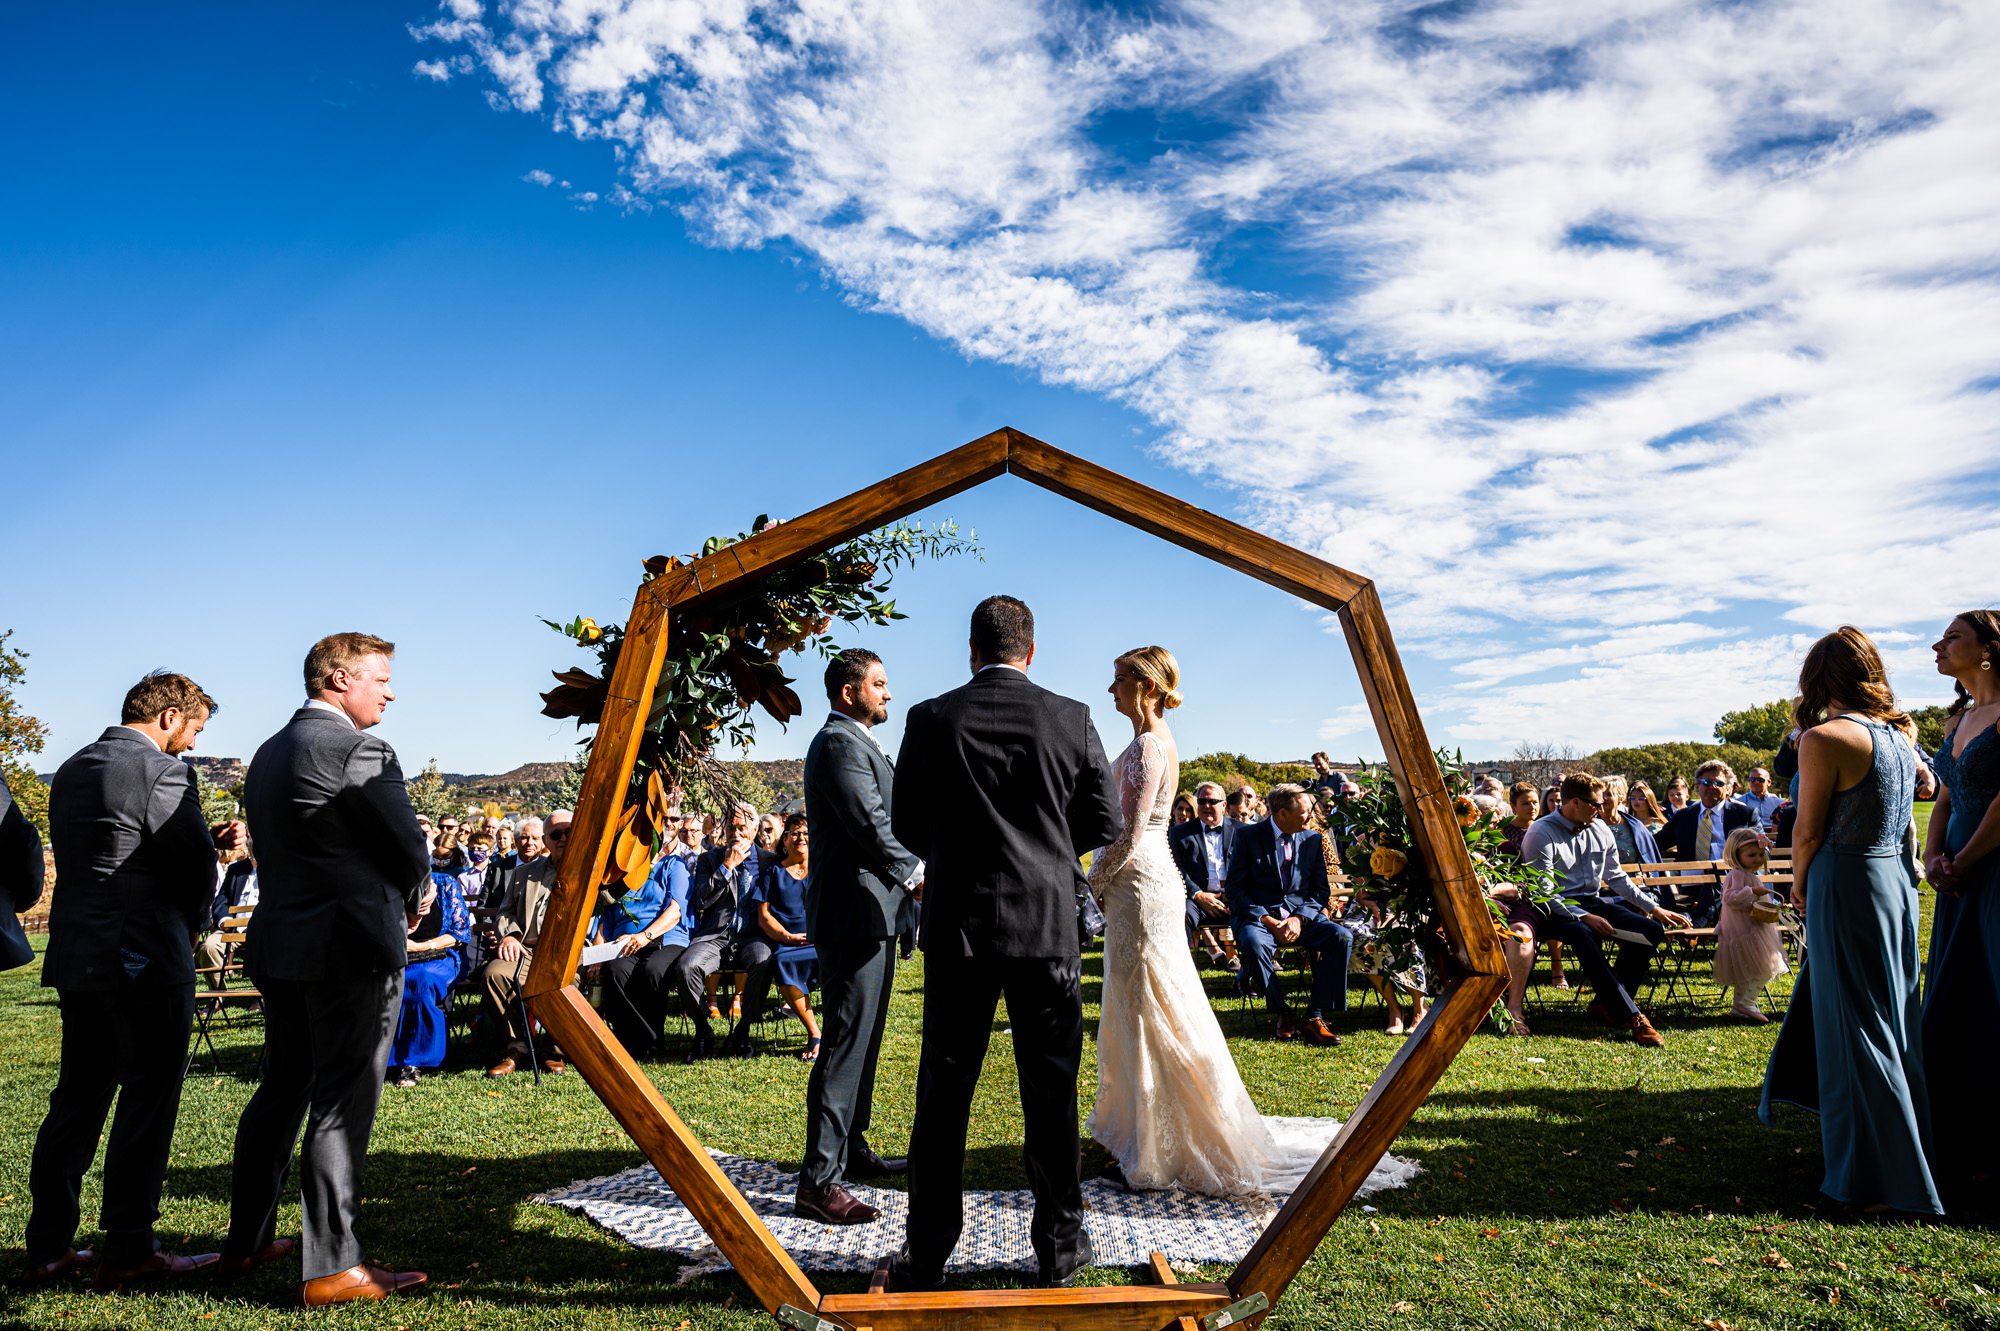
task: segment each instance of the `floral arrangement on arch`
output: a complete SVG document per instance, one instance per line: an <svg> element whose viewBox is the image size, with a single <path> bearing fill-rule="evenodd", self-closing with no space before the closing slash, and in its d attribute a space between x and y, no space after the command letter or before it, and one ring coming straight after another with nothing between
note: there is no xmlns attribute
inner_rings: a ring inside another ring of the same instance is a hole
<svg viewBox="0 0 2000 1331"><path fill-rule="evenodd" d="M1356 891L1374 898L1383 908L1388 919L1377 932L1377 944L1388 952L1388 970L1405 971L1420 959L1435 967L1446 949L1431 879L1414 847L1406 808L1391 771L1384 766L1366 769L1352 777L1361 793L1340 802L1334 812L1342 864ZM1461 753L1438 750L1435 755L1455 817L1497 930L1506 932L1506 906L1489 895L1495 887L1514 887L1531 902L1546 903L1558 895L1549 877L1500 852L1507 813L1486 813L1473 800Z"/></svg>
<svg viewBox="0 0 2000 1331"><path fill-rule="evenodd" d="M842 650L832 635L835 624L885 624L906 618L888 595L894 571L919 561L980 552L976 535L947 520L931 526L908 522L887 526L737 587L721 598L673 615L666 650L609 864L606 882L622 880L630 890L643 886L671 809L681 791L698 792L715 808L734 798L734 781L714 755L720 744L741 748L754 739L758 710L783 725L801 713L803 705L780 658L811 650L824 660ZM625 636L624 626L578 615L566 623L542 621L594 655L596 672L576 666L555 673L557 686L542 695L544 716L574 718L580 728L599 723ZM761 514L746 532L709 538L698 553L681 558L654 556L643 563L646 582L779 524Z"/></svg>

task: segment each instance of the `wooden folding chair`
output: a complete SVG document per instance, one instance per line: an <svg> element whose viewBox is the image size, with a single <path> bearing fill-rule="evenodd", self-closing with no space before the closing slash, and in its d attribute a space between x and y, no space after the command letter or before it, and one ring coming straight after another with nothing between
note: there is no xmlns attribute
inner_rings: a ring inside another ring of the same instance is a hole
<svg viewBox="0 0 2000 1331"><path fill-rule="evenodd" d="M240 953L254 907L245 906L232 909L224 918L220 932L224 961L217 967L196 967L195 1030L183 1068L183 1076L188 1075L199 1050L206 1048L211 1074L221 1073L219 1055L212 1040L215 1024L231 1013L248 1013L253 1005L262 1003L262 995L243 972Z"/></svg>

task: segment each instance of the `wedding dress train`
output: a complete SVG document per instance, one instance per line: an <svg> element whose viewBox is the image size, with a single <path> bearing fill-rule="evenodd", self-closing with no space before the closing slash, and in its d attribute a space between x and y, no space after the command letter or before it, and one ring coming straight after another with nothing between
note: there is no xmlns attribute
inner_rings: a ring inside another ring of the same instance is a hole
<svg viewBox="0 0 2000 1331"><path fill-rule="evenodd" d="M1176 1188L1217 1197L1289 1193L1301 1182L1340 1126L1336 1119L1264 1116L1255 1108L1235 1065L1185 940L1185 886L1169 850L1166 833L1179 764L1169 736L1141 732L1115 763L1126 832L1094 858L1090 877L1105 912L1103 997L1097 1038L1099 1087L1087 1130L1117 1161L1129 1186L1144 1189ZM1400 1186L1419 1171L1416 1164L1385 1155L1357 1195Z"/></svg>

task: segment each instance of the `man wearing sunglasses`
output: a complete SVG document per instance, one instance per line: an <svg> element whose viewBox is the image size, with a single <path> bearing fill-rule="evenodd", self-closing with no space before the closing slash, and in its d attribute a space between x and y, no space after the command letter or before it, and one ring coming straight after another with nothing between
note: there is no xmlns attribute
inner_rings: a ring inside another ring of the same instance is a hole
<svg viewBox="0 0 2000 1331"><path fill-rule="evenodd" d="M1194 789L1197 818L1170 829L1170 846L1175 861L1183 875L1187 893L1186 918L1190 941L1198 930L1228 924L1230 910L1221 890L1239 831L1239 823L1225 816L1225 792L1219 784L1204 781ZM1221 964L1224 958L1219 948L1211 951L1211 964Z"/></svg>
<svg viewBox="0 0 2000 1331"><path fill-rule="evenodd" d="M1728 834L1740 827L1757 825L1757 815L1749 808L1732 798L1735 782L1734 770L1721 759L1710 759L1697 769L1695 785L1696 799L1670 817L1658 838L1670 859L1682 861L1719 861ZM1719 914L1719 897L1713 889L1696 893L1696 900L1685 903L1698 927L1712 926Z"/></svg>

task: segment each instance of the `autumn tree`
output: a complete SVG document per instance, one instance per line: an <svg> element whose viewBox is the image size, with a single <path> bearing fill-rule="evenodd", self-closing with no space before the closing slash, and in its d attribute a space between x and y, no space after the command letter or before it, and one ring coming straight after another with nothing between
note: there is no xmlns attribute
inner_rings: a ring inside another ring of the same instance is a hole
<svg viewBox="0 0 2000 1331"><path fill-rule="evenodd" d="M25 680L27 652L9 645L14 629L0 631L0 765L14 799L46 840L47 836L47 791L28 760L42 751L47 741L47 725L38 718L22 710L16 692Z"/></svg>

